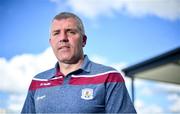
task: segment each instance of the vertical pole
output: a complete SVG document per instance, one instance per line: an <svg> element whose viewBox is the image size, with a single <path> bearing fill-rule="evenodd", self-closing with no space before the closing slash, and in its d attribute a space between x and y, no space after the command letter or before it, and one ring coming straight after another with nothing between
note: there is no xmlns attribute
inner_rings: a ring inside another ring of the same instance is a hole
<svg viewBox="0 0 180 114"><path fill-rule="evenodd" d="M135 95L134 91L135 93L134 86L134 78L135 77L131 76L131 89L132 101L134 105L135 97L134 95Z"/></svg>

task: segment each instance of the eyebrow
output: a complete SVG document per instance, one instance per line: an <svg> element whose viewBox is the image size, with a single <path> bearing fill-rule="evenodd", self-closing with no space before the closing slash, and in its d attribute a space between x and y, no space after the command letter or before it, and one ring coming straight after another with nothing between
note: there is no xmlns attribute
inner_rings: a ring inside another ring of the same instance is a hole
<svg viewBox="0 0 180 114"><path fill-rule="evenodd" d="M65 29L66 31L73 30L78 31L78 28L74 28L72 27L73 28L70 27ZM59 29L55 29L57 30L52 30L53 33L62 31Z"/></svg>
<svg viewBox="0 0 180 114"><path fill-rule="evenodd" d="M60 32L60 30L59 29L51 31L54 33L55 32Z"/></svg>

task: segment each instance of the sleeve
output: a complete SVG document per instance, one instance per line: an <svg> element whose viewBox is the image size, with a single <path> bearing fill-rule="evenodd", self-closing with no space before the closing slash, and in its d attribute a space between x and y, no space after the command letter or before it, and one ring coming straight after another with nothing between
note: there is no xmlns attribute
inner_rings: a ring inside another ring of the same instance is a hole
<svg viewBox="0 0 180 114"><path fill-rule="evenodd" d="M107 85L106 83L106 94L105 105L105 109L106 113L136 113L136 111L132 102L129 95L126 87L125 84L124 80L120 73L115 73L117 74L110 74L111 81L108 81Z"/></svg>
<svg viewBox="0 0 180 114"><path fill-rule="evenodd" d="M34 96L34 92L36 91L32 90L34 91L30 90L29 90L26 98L22 109L21 114L28 113L35 113L35 109Z"/></svg>

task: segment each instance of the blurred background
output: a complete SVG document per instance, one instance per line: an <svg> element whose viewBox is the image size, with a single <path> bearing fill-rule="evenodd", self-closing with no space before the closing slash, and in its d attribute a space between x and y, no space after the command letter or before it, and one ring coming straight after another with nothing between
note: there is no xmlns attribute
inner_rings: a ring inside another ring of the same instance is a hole
<svg viewBox="0 0 180 114"><path fill-rule="evenodd" d="M0 0L0 62L0 113L19 113L23 105L28 89L30 83L33 76L40 72L48 69L54 66L57 61L53 54L49 44L49 30L52 18L58 13L64 11L69 11L77 14L83 20L87 37L87 44L84 49L86 54L88 55L90 59L96 62L111 66L120 71L124 68L146 60L173 49L180 47L180 0ZM135 105L137 112L142 114L147 113L180 113L180 85L140 79L136 79L134 82L135 88ZM131 81L128 77L124 77L130 94Z"/></svg>

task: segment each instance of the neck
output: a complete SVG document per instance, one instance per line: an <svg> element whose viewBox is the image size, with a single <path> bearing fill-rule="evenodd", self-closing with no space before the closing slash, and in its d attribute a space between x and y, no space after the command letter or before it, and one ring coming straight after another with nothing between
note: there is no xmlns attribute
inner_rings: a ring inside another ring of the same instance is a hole
<svg viewBox="0 0 180 114"><path fill-rule="evenodd" d="M73 64L68 64L59 62L60 68L60 70L65 76L70 73L74 71L79 69L79 67L80 69L83 62L83 59L85 58L81 58L77 63Z"/></svg>

